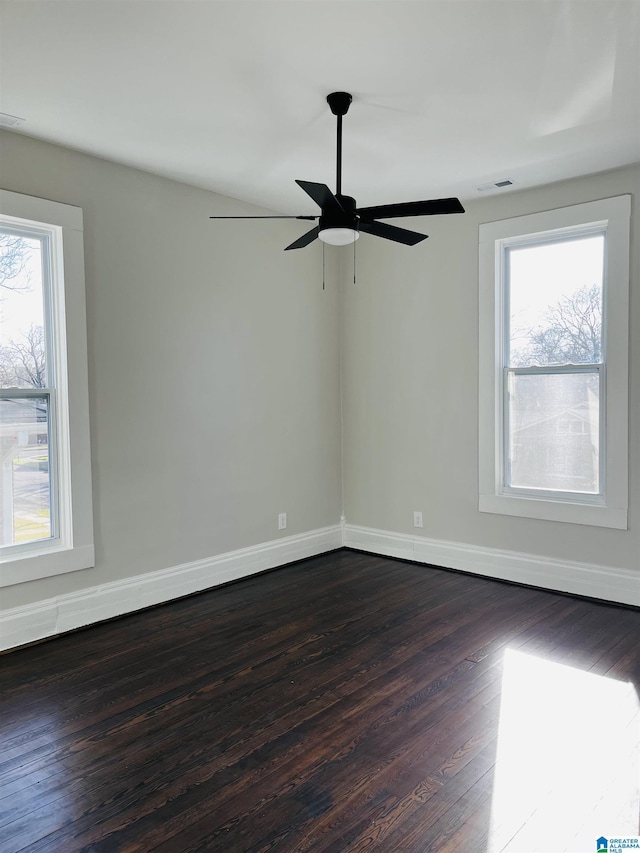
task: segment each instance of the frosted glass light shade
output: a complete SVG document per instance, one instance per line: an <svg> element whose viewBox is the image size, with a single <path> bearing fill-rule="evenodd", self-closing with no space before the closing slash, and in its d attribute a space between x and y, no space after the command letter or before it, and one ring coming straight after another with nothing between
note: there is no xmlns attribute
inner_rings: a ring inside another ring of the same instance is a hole
<svg viewBox="0 0 640 853"><path fill-rule="evenodd" d="M324 242L329 244L338 246L343 245L347 245L356 241L360 236L359 232L353 229L336 227L338 228L325 228L318 233L318 237Z"/></svg>

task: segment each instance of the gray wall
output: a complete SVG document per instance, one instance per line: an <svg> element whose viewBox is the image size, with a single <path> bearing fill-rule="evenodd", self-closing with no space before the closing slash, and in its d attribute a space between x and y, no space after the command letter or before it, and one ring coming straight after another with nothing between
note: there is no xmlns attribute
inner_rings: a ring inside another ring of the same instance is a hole
<svg viewBox="0 0 640 853"><path fill-rule="evenodd" d="M345 513L348 523L413 535L418 532L426 537L640 571L640 249L637 230L637 200L640 195L640 168L636 166L522 192L507 192L467 204L467 215L407 221L407 226L426 231L431 238L411 250L380 240L360 240L357 262L358 284L352 285L351 258L343 258L343 306L342 310L344 474ZM481 223L632 192L632 246L630 310L630 494L629 531L622 531L478 513L478 227ZM413 510L424 512L424 530L413 530Z"/></svg>
<svg viewBox="0 0 640 853"><path fill-rule="evenodd" d="M620 531L478 513L477 385L478 229L479 223L624 193L640 194L639 166L528 191L504 193L469 204L467 215L408 221L407 227L426 227L431 239L412 249L364 236L357 245L358 284L353 285L350 250L327 251L327 290L321 290L321 250L318 243L303 252L281 251L300 231L300 222L211 224L210 213L255 211L239 202L15 134L0 131L3 188L79 205L84 209L96 568L3 589L3 609L275 539L277 512L289 512L288 535L338 523L342 506L341 473L344 481L344 509L348 523L413 535L413 510L424 512L424 537L638 570L640 559L640 263L637 233L632 234L631 299L630 530Z"/></svg>
<svg viewBox="0 0 640 853"><path fill-rule="evenodd" d="M212 213L262 212L214 194L8 132L0 133L2 165L0 183L5 189L81 206L84 210L90 401L96 555L96 568L0 590L3 609L338 523L341 510L338 283L333 257L327 259L327 289L322 292L322 258L319 244L297 253L281 250L304 230L300 222L214 223L207 218ZM288 529L277 531L277 513L288 512Z"/></svg>

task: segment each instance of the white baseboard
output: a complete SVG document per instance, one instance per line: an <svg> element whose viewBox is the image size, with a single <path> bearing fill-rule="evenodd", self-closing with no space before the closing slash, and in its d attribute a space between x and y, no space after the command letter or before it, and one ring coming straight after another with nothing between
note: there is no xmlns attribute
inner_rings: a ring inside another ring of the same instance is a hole
<svg viewBox="0 0 640 853"><path fill-rule="evenodd" d="M189 563L93 587L2 612L0 623L0 650L5 650L200 591L262 571L339 548L343 546L431 565L462 570L474 574L640 607L640 573L624 569L560 560L529 554L407 535L348 524L339 524Z"/></svg>
<svg viewBox="0 0 640 853"><path fill-rule="evenodd" d="M624 569L556 559L530 554L407 535L353 525L345 524L343 544L347 547L447 568L457 569L478 575L541 587L551 590L576 594L624 604L640 606L640 569L636 572Z"/></svg>
<svg viewBox="0 0 640 853"><path fill-rule="evenodd" d="M81 591L44 600L34 604L3 611L0 621L0 650L8 649L167 601L295 561L342 547L342 524L336 525L230 552L213 557L92 587Z"/></svg>

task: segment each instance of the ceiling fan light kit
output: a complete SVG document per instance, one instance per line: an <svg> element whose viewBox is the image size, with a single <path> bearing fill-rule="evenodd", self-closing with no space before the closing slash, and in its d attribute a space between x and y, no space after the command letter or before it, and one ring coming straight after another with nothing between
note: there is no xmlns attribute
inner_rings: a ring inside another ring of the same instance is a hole
<svg viewBox="0 0 640 853"><path fill-rule="evenodd" d="M286 251L305 247L318 238L325 243L337 246L353 244L363 232L406 245L414 245L426 239L427 235L383 223L377 220L409 216L436 215L463 213L464 209L457 198L438 199L382 205L357 209L355 198L342 194L342 120L352 103L352 94L345 92L333 92L326 97L331 111L337 118L336 193L332 193L327 185L308 181L296 180L297 184L311 197L321 210L320 216L283 216L247 217L211 216L210 219L229 219L282 218L319 220L318 225L287 246Z"/></svg>
<svg viewBox="0 0 640 853"><path fill-rule="evenodd" d="M326 228L319 230L318 235L319 239L328 244L339 246L348 245L355 242L360 236L359 231L349 228L336 227L332 228Z"/></svg>

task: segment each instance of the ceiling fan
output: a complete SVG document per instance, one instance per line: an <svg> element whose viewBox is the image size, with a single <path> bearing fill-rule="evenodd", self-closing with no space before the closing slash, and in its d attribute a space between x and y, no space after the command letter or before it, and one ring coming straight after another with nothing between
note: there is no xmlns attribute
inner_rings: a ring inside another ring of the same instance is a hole
<svg viewBox="0 0 640 853"><path fill-rule="evenodd" d="M316 202L321 211L320 216L288 216L284 215L250 216L210 216L211 219L281 219L319 220L318 225L287 246L285 250L299 249L308 245L317 238L332 245L345 245L355 242L362 232L407 245L414 245L426 239L428 235L380 222L376 220L398 217L463 213L465 209L457 198L436 199L357 208L355 198L342 194L342 117L347 114L353 96L345 92L333 92L326 97L332 113L337 117L337 143L336 194L332 193L327 185L308 181L296 180L297 184Z"/></svg>

